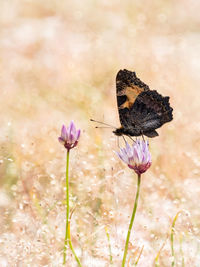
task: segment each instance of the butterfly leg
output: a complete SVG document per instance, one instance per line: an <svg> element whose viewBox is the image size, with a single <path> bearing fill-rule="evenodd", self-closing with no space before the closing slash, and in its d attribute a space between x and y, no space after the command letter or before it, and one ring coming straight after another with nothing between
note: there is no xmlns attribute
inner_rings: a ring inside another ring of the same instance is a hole
<svg viewBox="0 0 200 267"><path fill-rule="evenodd" d="M145 141L143 133L143 131L141 131L141 135L144 142Z"/></svg>
<svg viewBox="0 0 200 267"><path fill-rule="evenodd" d="M122 135L123 138L125 143L126 143L126 140L124 136Z"/></svg>
<svg viewBox="0 0 200 267"><path fill-rule="evenodd" d="M135 144L136 141L129 135L128 136Z"/></svg>

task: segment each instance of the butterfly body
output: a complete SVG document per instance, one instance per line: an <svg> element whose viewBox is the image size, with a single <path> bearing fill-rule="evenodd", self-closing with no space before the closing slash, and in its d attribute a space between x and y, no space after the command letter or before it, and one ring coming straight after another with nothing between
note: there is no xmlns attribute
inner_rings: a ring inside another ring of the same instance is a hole
<svg viewBox="0 0 200 267"><path fill-rule="evenodd" d="M149 137L153 137L158 136L156 129L160 127L165 123L170 121L173 119L172 112L173 110L170 106L169 101L169 97L164 97L155 90L150 90L149 87L138 78L135 73L127 70L120 70L117 75L116 79L117 97L117 101L120 121L122 126L113 132L117 135L121 135L136 136L145 135Z"/></svg>

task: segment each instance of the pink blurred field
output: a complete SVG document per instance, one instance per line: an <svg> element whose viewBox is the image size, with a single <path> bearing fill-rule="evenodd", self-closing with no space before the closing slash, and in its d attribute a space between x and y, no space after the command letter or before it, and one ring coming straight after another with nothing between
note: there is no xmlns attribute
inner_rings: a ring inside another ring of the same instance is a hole
<svg viewBox="0 0 200 267"><path fill-rule="evenodd" d="M73 119L75 123L82 131L79 145L71 151L70 162L70 206L74 211L71 224L71 234L74 247L84 267L118 267L121 263L126 235L136 191L136 175L116 157L114 151L118 150L117 139L112 133L112 129L95 129L95 124L89 122L91 118L119 126L119 121L116 101L115 76L119 69L128 69L136 72L139 78L163 95L169 95L171 104L174 109L174 120L158 130L160 136L150 140L150 150L152 154L152 166L142 177L140 200L132 233L127 263L127 267L133 266L143 248L137 267L148 267L155 266L155 260L158 256L158 266L165 267L171 266L170 230L172 222L177 212L181 212L176 222L174 240L176 266L187 267L200 267L200 208L200 76L200 1L191 0L173 1L149 1L145 0L125 1L64 1L15 0L1 1L0 20L0 90L1 94L0 115L0 145L1 149L0 160L0 267L17 267L62 266L62 255L65 227L65 150L57 141L63 123L67 125ZM66 267L77 266L69 249ZM109 237L113 260L112 265L109 258Z"/></svg>

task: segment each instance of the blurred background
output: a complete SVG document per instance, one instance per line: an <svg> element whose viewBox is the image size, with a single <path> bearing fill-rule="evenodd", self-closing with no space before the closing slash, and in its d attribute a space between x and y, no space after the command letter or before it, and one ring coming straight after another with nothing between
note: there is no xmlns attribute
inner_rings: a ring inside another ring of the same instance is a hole
<svg viewBox="0 0 200 267"><path fill-rule="evenodd" d="M95 129L95 124L90 122L90 117L119 127L119 121L116 100L115 78L118 71L125 68L136 72L140 79L161 94L170 96L170 102L174 110L174 120L158 130L160 136L149 140L152 157L152 165L149 171L143 175L138 209L130 242L127 266L133 266L142 252L137 266L144 267L155 266L156 256L158 266L166 267L171 265L170 231L172 222L176 214L180 211L175 227L174 241L175 251L175 266L199 266L200 212L199 208L200 198L200 92L199 88L200 78L200 1L192 0L173 1L139 0L116 1L95 0L76 1L34 0L8 1L2 0L0 14L0 145L1 149L0 158L0 266L62 266L62 254L65 230L65 150L58 142L62 124L68 125L72 119L82 132L79 144L70 154L70 207L74 209L71 225L72 241L83 265L90 267L120 266L122 258L126 234L136 192L136 175L116 157L114 151L118 150L117 139L112 133L112 129ZM77 266L73 257L68 250L67 267Z"/></svg>

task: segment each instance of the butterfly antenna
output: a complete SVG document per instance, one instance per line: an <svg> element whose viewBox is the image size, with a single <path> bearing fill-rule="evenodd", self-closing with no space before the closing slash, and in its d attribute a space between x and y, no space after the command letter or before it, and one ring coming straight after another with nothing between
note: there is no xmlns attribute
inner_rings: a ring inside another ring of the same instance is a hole
<svg viewBox="0 0 200 267"><path fill-rule="evenodd" d="M90 121L102 124L107 126L109 127L103 127L106 128L112 128L116 129L116 127L106 123L98 121L91 119L90 120ZM97 127L99 126L95 127L96 128L104 128L102 127Z"/></svg>
<svg viewBox="0 0 200 267"><path fill-rule="evenodd" d="M105 128L111 129L110 128L112 127L108 126L95 126L95 128L99 129L97 128L102 128L100 129Z"/></svg>
<svg viewBox="0 0 200 267"><path fill-rule="evenodd" d="M122 136L124 140L125 144L125 146L127 142L123 134Z"/></svg>

